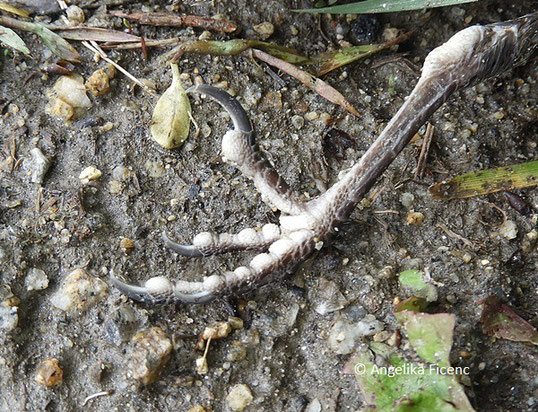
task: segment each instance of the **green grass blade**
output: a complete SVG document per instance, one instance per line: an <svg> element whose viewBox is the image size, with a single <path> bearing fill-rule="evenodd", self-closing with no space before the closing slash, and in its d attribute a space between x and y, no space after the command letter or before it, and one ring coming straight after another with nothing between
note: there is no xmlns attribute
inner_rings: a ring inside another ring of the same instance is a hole
<svg viewBox="0 0 538 412"><path fill-rule="evenodd" d="M0 42L14 49L27 55L30 55L30 52L25 43L14 31L4 26L0 26Z"/></svg>
<svg viewBox="0 0 538 412"><path fill-rule="evenodd" d="M488 194L504 190L509 191L538 185L538 160L524 163L475 172L464 174L449 180L440 182L430 187L429 191L434 198L445 200L461 198L466 198Z"/></svg>
<svg viewBox="0 0 538 412"><path fill-rule="evenodd" d="M32 27L31 31L38 35L42 40L45 45L56 55L61 59L76 63L80 62L81 57L79 53L65 40L62 37L43 26L38 24L32 24L33 28Z"/></svg>
<svg viewBox="0 0 538 412"><path fill-rule="evenodd" d="M340 14L349 14L382 13L405 11L426 9L431 8L448 6L473 2L478 0L366 0L366 1L336 6L313 9L300 9L292 11L302 13L317 13Z"/></svg>

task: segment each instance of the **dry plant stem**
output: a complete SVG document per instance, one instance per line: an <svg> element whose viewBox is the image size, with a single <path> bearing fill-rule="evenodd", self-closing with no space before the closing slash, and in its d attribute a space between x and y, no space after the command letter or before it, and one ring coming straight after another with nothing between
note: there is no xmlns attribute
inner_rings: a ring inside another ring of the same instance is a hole
<svg viewBox="0 0 538 412"><path fill-rule="evenodd" d="M231 22L198 16L190 15L179 15L163 13L145 13L139 12L127 13L120 11L111 11L110 14L114 16L136 21L143 25L159 26L180 27L188 26L229 33L233 32L237 29L237 25Z"/></svg>
<svg viewBox="0 0 538 412"><path fill-rule="evenodd" d="M101 49L134 49L142 47L141 42L137 41L137 42L124 43L118 44L115 42L107 42L101 45ZM145 47L157 47L172 44L178 43L182 40L178 37L175 38L166 39L158 40L151 40L145 39Z"/></svg>
<svg viewBox="0 0 538 412"><path fill-rule="evenodd" d="M103 51L95 41L87 42L89 41L82 41L82 45L94 53L98 54L101 58L111 64L119 71L138 85L148 92L152 94L156 92L150 88L143 83L125 69L115 62L113 60L109 59L105 52ZM62 0L57 0L62 10L68 9L66 3ZM62 19L67 23L67 17L62 15Z"/></svg>
<svg viewBox="0 0 538 412"><path fill-rule="evenodd" d="M347 101L343 95L322 80L313 76L290 63L286 62L260 50L256 49L252 49L253 56L271 65L276 67L280 70L295 78L321 96L333 103L342 106L347 111L351 113L357 117L361 117L357 110Z"/></svg>
<svg viewBox="0 0 538 412"><path fill-rule="evenodd" d="M434 127L431 123L427 123L426 131L424 135L423 142L417 165L416 171L414 177L416 179L422 179L424 175L426 164L427 159L429 152L432 140L433 135Z"/></svg>
<svg viewBox="0 0 538 412"><path fill-rule="evenodd" d="M450 229L445 225L441 223L436 224L436 226L443 230L448 236L459 241L460 241L470 248L474 249L476 247L474 243L468 239L456 233Z"/></svg>

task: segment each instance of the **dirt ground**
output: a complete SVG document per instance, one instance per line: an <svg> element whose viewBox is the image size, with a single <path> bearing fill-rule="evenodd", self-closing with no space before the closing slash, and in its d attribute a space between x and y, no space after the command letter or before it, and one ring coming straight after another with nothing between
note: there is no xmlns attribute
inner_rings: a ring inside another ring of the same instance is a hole
<svg viewBox="0 0 538 412"><path fill-rule="evenodd" d="M388 332L399 328L392 311L395 297L406 298L395 274L409 268L428 271L440 294L432 311L454 313L457 318L451 357L453 366L469 366L471 373L464 390L478 411L529 411L538 408L538 359L533 345L492 339L481 332L479 299L498 294L531 323L537 326L537 249L526 237L537 221L517 213L500 194L465 200L439 201L431 198L425 185L401 182L412 176L421 146L409 145L373 189L374 201L358 208L336 238L290 280L272 283L237 299L246 326L211 344L208 355L209 373L196 373L196 337L207 325L228 319L228 311L222 302L196 306L153 306L132 302L110 286L104 297L84 312L69 314L51 306L51 298L67 275L79 267L107 283L110 270L135 283L160 275L175 279L200 280L206 275L243 265L250 258L241 253L194 260L178 256L163 246L160 235L165 228L176 240L188 244L194 235L205 230L233 232L277 221L278 215L263 203L250 182L219 158L220 138L231 125L216 104L194 98L192 113L204 132L196 140L193 133L182 148L165 152L151 140L148 127L156 97L134 88L126 77L117 75L108 94L91 98L93 105L85 116L68 124L47 113L48 93L57 76L30 75L54 59L36 36L20 33L32 51L33 59L9 52L0 57L0 207L0 279L18 298L18 326L10 331L0 330L0 411L182 411L201 404L206 410L229 411L225 398L234 384L245 383L255 396L247 411L353 411L365 406L353 376L342 373L349 355L338 355L326 345L333 323L344 318L354 323L372 314ZM330 73L325 78L360 111L362 119L349 115L284 74L284 87L246 55L227 57L184 55L179 64L186 86L198 77L234 91L250 115L260 143L276 167L303 199L316 196L324 183L334 183L339 171L350 167L367 148L412 90L427 52L472 23L488 23L513 18L535 10L537 1L481 1L464 6L379 16L378 42L393 28L417 32L395 52L388 50ZM435 131L424 183L430 184L465 172L522 162L538 158L538 66L535 61L455 95L431 118ZM315 16L291 13L288 9L312 6L310 1L225 1L143 2L145 10L163 11L174 2L182 13L206 16L221 15L239 25L241 38L260 38L252 27L267 20L276 29L268 41L292 47L308 55L327 50L337 39L337 29L324 15L320 29ZM142 387L130 379L128 361L132 348L131 335L154 326L160 326L174 343L173 353L158 382ZM157 59L166 48L154 48L146 62L139 51L113 51L110 55L137 77L153 81L161 94L170 83L170 70ZM357 143L340 158L329 155L323 162L327 115ZM332 281L347 300L344 309L323 315L315 311L322 278ZM39 363L48 358L58 358L64 374L62 384L49 389L33 380ZM150 38L198 39L203 30L155 28L132 23L132 32ZM35 146L53 160L42 184L30 183L26 162ZM45 289L28 291L25 281L31 268L44 270L49 282ZM86 78L99 66L89 51L72 42L84 58L75 71ZM86 19L123 30L122 19L102 16L103 9L87 8ZM500 208L517 227L517 236L509 241L498 233L503 216L489 202ZM97 166L103 176L87 185L80 183L79 174L87 166ZM424 214L426 220L417 227L405 223L410 209ZM533 188L520 192L533 207L538 207L538 192ZM122 237L135 240L129 254L119 246ZM8 159L13 144L20 163L13 168ZM103 391L112 393L82 404L86 396ZM438 226L442 224L468 241L450 236ZM124 167L133 173L122 181L118 177ZM317 119L299 121L312 111L320 115ZM218 40L234 37L213 32L210 38ZM132 11L141 6L128 1Z"/></svg>

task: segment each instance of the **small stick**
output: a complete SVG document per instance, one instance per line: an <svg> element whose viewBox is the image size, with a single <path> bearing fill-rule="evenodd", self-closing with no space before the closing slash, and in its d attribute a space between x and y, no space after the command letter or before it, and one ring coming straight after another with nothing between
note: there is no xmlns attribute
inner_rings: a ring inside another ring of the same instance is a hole
<svg viewBox="0 0 538 412"><path fill-rule="evenodd" d="M108 58L104 51L101 49L95 41L87 42L89 41L82 41L81 43L87 48L94 53L98 54L102 59L113 65L116 69L122 73L138 85L153 95L154 91L144 84L133 75L131 74L125 69L112 60ZM57 1L63 11L68 8L64 0L57 0ZM68 22L67 17L63 14L62 18L66 23Z"/></svg>
<svg viewBox="0 0 538 412"><path fill-rule="evenodd" d="M82 404L82 406L85 406L89 401L98 397L104 396L108 396L113 394L115 392L112 390L107 390L109 391L104 391L100 392L87 396L84 400Z"/></svg>
<svg viewBox="0 0 538 412"><path fill-rule="evenodd" d="M143 25L178 27L189 26L229 33L237 30L237 25L232 22L191 15L179 15L164 13L145 13L139 12L127 13L120 11L111 11L110 14L114 16L136 21Z"/></svg>
<svg viewBox="0 0 538 412"><path fill-rule="evenodd" d="M347 111L358 117L361 117L357 110L347 101L343 95L331 86L322 80L313 76L307 72L303 71L292 64L257 49L251 49L252 55L265 62L292 76L308 87L313 90L321 96L333 103L342 106Z"/></svg>
<svg viewBox="0 0 538 412"><path fill-rule="evenodd" d="M439 222L436 226L443 230L448 236L454 239L458 240L462 242L467 246L474 249L475 247L474 243L468 239L454 232L445 225Z"/></svg>
<svg viewBox="0 0 538 412"><path fill-rule="evenodd" d="M427 158L429 153L431 143L433 135L434 127L431 123L427 123L426 131L424 135L423 142L420 154L418 159L417 166L414 178L419 180L423 178L425 170Z"/></svg>
<svg viewBox="0 0 538 412"><path fill-rule="evenodd" d="M101 45L102 49L133 49L142 47L140 40L135 42L125 43L120 44L113 42L107 42ZM179 36L174 38L158 40L149 40L145 39L145 47L155 47L167 45L176 43L180 42Z"/></svg>

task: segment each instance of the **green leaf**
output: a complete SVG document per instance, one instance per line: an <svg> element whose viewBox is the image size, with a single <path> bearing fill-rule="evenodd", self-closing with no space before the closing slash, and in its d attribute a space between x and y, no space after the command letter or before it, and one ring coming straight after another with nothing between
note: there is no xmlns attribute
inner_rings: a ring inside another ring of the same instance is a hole
<svg viewBox="0 0 538 412"><path fill-rule="evenodd" d="M293 10L293 11L303 13L319 13L342 14L356 14L397 12L401 11L420 10L424 9L476 2L478 0L368 0L360 2L322 8Z"/></svg>
<svg viewBox="0 0 538 412"><path fill-rule="evenodd" d="M441 366L449 366L449 355L452 343L453 331L455 323L455 315L443 313L437 314L430 314L405 311L395 313L396 318L403 324L408 336L409 341L419 356L427 362Z"/></svg>
<svg viewBox="0 0 538 412"><path fill-rule="evenodd" d="M9 28L0 25L0 42L18 51L27 55L30 55L30 51L27 47L25 43L14 31Z"/></svg>
<svg viewBox="0 0 538 412"><path fill-rule="evenodd" d="M81 55L65 40L62 37L43 26L38 24L32 24L33 28L32 31L39 36L48 48L56 55L61 59L76 63L80 62Z"/></svg>
<svg viewBox="0 0 538 412"><path fill-rule="evenodd" d="M403 287L410 290L412 294L418 297L426 299L428 302L432 302L436 301L438 296L436 287L430 283L427 283L424 279L424 272L417 270L407 270L399 273L399 281L402 286Z"/></svg>
<svg viewBox="0 0 538 412"><path fill-rule="evenodd" d="M538 184L538 161L531 161L529 162L464 174L449 180L432 185L429 190L433 198L446 200L460 198L467 198L475 196L485 195L503 190L510 191L517 189L534 186Z"/></svg>
<svg viewBox="0 0 538 412"><path fill-rule="evenodd" d="M367 406L360 410L371 411L420 412L435 412L473 411L463 389L457 380L455 374L442 374L435 366L407 362L400 358L393 349L383 343L371 343L370 347L371 351L361 352L354 356L346 366L344 373L354 374Z"/></svg>
<svg viewBox="0 0 538 412"><path fill-rule="evenodd" d="M152 124L150 127L152 137L158 144L167 149L180 147L189 135L191 107L187 94L181 84L179 69L177 64L171 64L172 72L172 84L159 99L155 107L152 118Z"/></svg>

